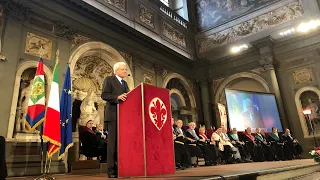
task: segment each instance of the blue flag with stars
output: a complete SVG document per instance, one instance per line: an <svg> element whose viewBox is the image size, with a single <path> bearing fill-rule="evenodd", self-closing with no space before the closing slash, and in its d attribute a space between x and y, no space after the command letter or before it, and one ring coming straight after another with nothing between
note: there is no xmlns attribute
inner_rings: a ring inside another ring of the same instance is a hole
<svg viewBox="0 0 320 180"><path fill-rule="evenodd" d="M72 90L71 83L70 68L68 64L68 67L66 71L64 83L61 95L60 102L60 119L61 139L61 146L58 159L62 159L68 151L69 148L73 146L72 135Z"/></svg>

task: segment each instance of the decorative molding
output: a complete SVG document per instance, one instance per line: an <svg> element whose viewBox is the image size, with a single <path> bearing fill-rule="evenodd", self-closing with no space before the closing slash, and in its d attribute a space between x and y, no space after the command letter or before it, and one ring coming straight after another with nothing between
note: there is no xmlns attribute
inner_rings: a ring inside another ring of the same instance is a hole
<svg viewBox="0 0 320 180"><path fill-rule="evenodd" d="M151 27L154 28L154 14L153 12L149 10L145 7L141 5L140 4L139 18L142 22Z"/></svg>
<svg viewBox="0 0 320 180"><path fill-rule="evenodd" d="M27 21L29 18L29 13L30 9L12 1L8 1L8 2L4 4L4 12L6 16L14 20L21 22Z"/></svg>
<svg viewBox="0 0 320 180"><path fill-rule="evenodd" d="M127 11L126 6L126 0L103 0L103 2L105 2L122 11L125 12Z"/></svg>
<svg viewBox="0 0 320 180"><path fill-rule="evenodd" d="M162 32L164 36L174 42L183 47L186 47L186 44L185 35L180 32L179 31L175 29L167 23L165 22L163 22L162 25Z"/></svg>
<svg viewBox="0 0 320 180"><path fill-rule="evenodd" d="M265 69L261 67L262 68L257 68L250 71L261 76L262 77L266 78Z"/></svg>
<svg viewBox="0 0 320 180"><path fill-rule="evenodd" d="M311 68L303 68L292 72L293 77L295 82L295 84L308 83L313 81L312 70Z"/></svg>
<svg viewBox="0 0 320 180"><path fill-rule="evenodd" d="M74 37L78 31L61 22L56 22L56 24L54 28L54 32L57 36L68 39L70 41L71 41L75 38Z"/></svg>
<svg viewBox="0 0 320 180"><path fill-rule="evenodd" d="M72 42L71 46L72 48L80 44L85 42L90 41L90 38L87 37L79 34L74 34L72 38Z"/></svg>
<svg viewBox="0 0 320 180"><path fill-rule="evenodd" d="M164 69L158 64L153 64L153 68L156 75L162 75L162 73Z"/></svg>
<svg viewBox="0 0 320 180"><path fill-rule="evenodd" d="M42 53L42 58L50 60L52 55L52 42L51 40L44 37L39 36L29 32L27 34L26 40L25 53L31 55L35 56L40 57L40 53Z"/></svg>
<svg viewBox="0 0 320 180"><path fill-rule="evenodd" d="M204 52L225 44L238 40L265 30L280 24L296 19L302 16L304 12L300 1L297 1L281 7L241 23L235 26L213 34L206 37L198 40L198 46L199 52Z"/></svg>
<svg viewBox="0 0 320 180"><path fill-rule="evenodd" d="M148 74L144 74L143 77L143 83L151 85L155 85L154 77L153 76Z"/></svg>
<svg viewBox="0 0 320 180"><path fill-rule="evenodd" d="M220 79L213 80L213 89L215 93L220 84L225 78L218 78Z"/></svg>

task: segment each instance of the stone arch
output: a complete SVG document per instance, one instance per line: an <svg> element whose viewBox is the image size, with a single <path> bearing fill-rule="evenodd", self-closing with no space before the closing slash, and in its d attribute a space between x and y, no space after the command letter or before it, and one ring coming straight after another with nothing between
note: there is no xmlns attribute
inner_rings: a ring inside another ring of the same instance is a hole
<svg viewBox="0 0 320 180"><path fill-rule="evenodd" d="M98 56L103 59L104 59L112 68L115 63L120 62L125 62L128 66L128 72L131 76L126 77L126 80L130 89L134 89L134 80L130 65L132 63L130 62L126 62L126 61L117 50L110 46L104 43L95 41L90 41L92 42L87 42L76 47L74 51L72 53L69 59L70 69L71 76L73 76L74 69L77 62L81 57L87 56L94 55Z"/></svg>
<svg viewBox="0 0 320 180"><path fill-rule="evenodd" d="M318 88L311 86L307 86L299 89L295 94L295 103L297 108L297 112L299 116L300 121L304 136L305 137L312 137L312 136L308 134L308 130L305 119L303 112L302 103L301 105L300 98L301 94L306 91L311 91L317 94L320 100L320 90ZM318 136L320 135L320 134L315 134Z"/></svg>
<svg viewBox="0 0 320 180"><path fill-rule="evenodd" d="M12 98L11 111L9 119L8 129L7 134L7 138L12 138L13 136L15 122L17 107L18 98L19 94L19 90L20 86L21 76L24 71L29 68L37 68L38 62L38 61L27 60L19 65L17 69L14 87L13 94ZM52 73L50 69L44 63L44 71L48 85L47 83L48 87L47 89L50 89L51 84L52 80Z"/></svg>
<svg viewBox="0 0 320 180"><path fill-rule="evenodd" d="M181 75L177 73L169 73L165 78L162 85L163 88L166 88L168 84L171 79L179 79L182 84L187 92L188 96L190 100L191 111L192 117L192 121L196 122L197 120L196 107L196 103L194 95L192 89L188 83L188 81ZM181 97L183 97L181 93L180 92ZM173 90L174 92L176 91L174 90Z"/></svg>
<svg viewBox="0 0 320 180"><path fill-rule="evenodd" d="M182 106L186 106L186 103L184 98L181 92L177 89L174 88L170 90L170 95L173 94L177 94L177 96L178 96Z"/></svg>
<svg viewBox="0 0 320 180"><path fill-rule="evenodd" d="M265 79L258 75L253 73L247 72L242 72L240 73L239 73L232 75L229 77L223 80L219 85L216 91L214 99L215 99L215 104L220 102L223 95L224 89L228 87L228 85L229 85L236 80L242 78L248 78L256 81L262 85L267 92L271 92L270 91L268 84Z"/></svg>

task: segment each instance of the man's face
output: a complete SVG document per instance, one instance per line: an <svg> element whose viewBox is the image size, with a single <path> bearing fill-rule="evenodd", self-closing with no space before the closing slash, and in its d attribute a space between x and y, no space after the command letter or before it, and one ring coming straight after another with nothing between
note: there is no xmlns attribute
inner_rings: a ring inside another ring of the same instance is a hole
<svg viewBox="0 0 320 180"><path fill-rule="evenodd" d="M290 130L288 129L286 129L286 133L289 134L290 132Z"/></svg>
<svg viewBox="0 0 320 180"><path fill-rule="evenodd" d="M99 124L98 126L98 130L101 130L102 132L103 128L102 124Z"/></svg>
<svg viewBox="0 0 320 180"><path fill-rule="evenodd" d="M179 119L176 123L177 127L180 128L183 126L183 122L180 120Z"/></svg>
<svg viewBox="0 0 320 180"><path fill-rule="evenodd" d="M222 131L221 127L220 129L219 127L217 130L217 133L221 133Z"/></svg>
<svg viewBox="0 0 320 180"><path fill-rule="evenodd" d="M225 128L223 128L222 131L223 133L227 133L227 129Z"/></svg>
<svg viewBox="0 0 320 180"><path fill-rule="evenodd" d="M233 128L232 132L233 134L237 134L237 129L235 128Z"/></svg>
<svg viewBox="0 0 320 180"><path fill-rule="evenodd" d="M273 133L277 133L277 128L273 128L272 131Z"/></svg>
<svg viewBox="0 0 320 180"><path fill-rule="evenodd" d="M118 68L115 72L115 74L119 76L121 78L125 78L127 75L127 69L126 65L120 64Z"/></svg>
<svg viewBox="0 0 320 180"><path fill-rule="evenodd" d="M94 121L91 121L87 123L87 127L90 128L92 128L94 123L92 122Z"/></svg>
<svg viewBox="0 0 320 180"><path fill-rule="evenodd" d="M251 133L251 128L248 128L246 129L249 134Z"/></svg>
<svg viewBox="0 0 320 180"><path fill-rule="evenodd" d="M189 126L189 128L193 130L194 128L195 130L196 125L194 123L190 123Z"/></svg>
<svg viewBox="0 0 320 180"><path fill-rule="evenodd" d="M261 133L261 129L259 127L258 129L257 127L256 132L260 134Z"/></svg>

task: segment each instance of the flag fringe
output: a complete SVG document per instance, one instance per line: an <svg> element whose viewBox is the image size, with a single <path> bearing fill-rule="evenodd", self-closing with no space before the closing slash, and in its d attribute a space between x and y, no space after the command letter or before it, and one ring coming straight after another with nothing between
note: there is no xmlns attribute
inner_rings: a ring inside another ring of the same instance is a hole
<svg viewBox="0 0 320 180"><path fill-rule="evenodd" d="M24 123L27 128L29 132L33 132L36 128L44 122L45 118L43 118L35 124L31 129L31 127L29 123L25 118Z"/></svg>
<svg viewBox="0 0 320 180"><path fill-rule="evenodd" d="M57 147L59 148L57 148L53 151L51 150L57 146L52 146L48 152L47 153L48 158L52 158L52 156L60 150L60 146Z"/></svg>
<svg viewBox="0 0 320 180"><path fill-rule="evenodd" d="M68 145L67 145L63 154L59 155L58 160L62 159L68 151L70 147L71 148L74 144L73 142L71 143Z"/></svg>

